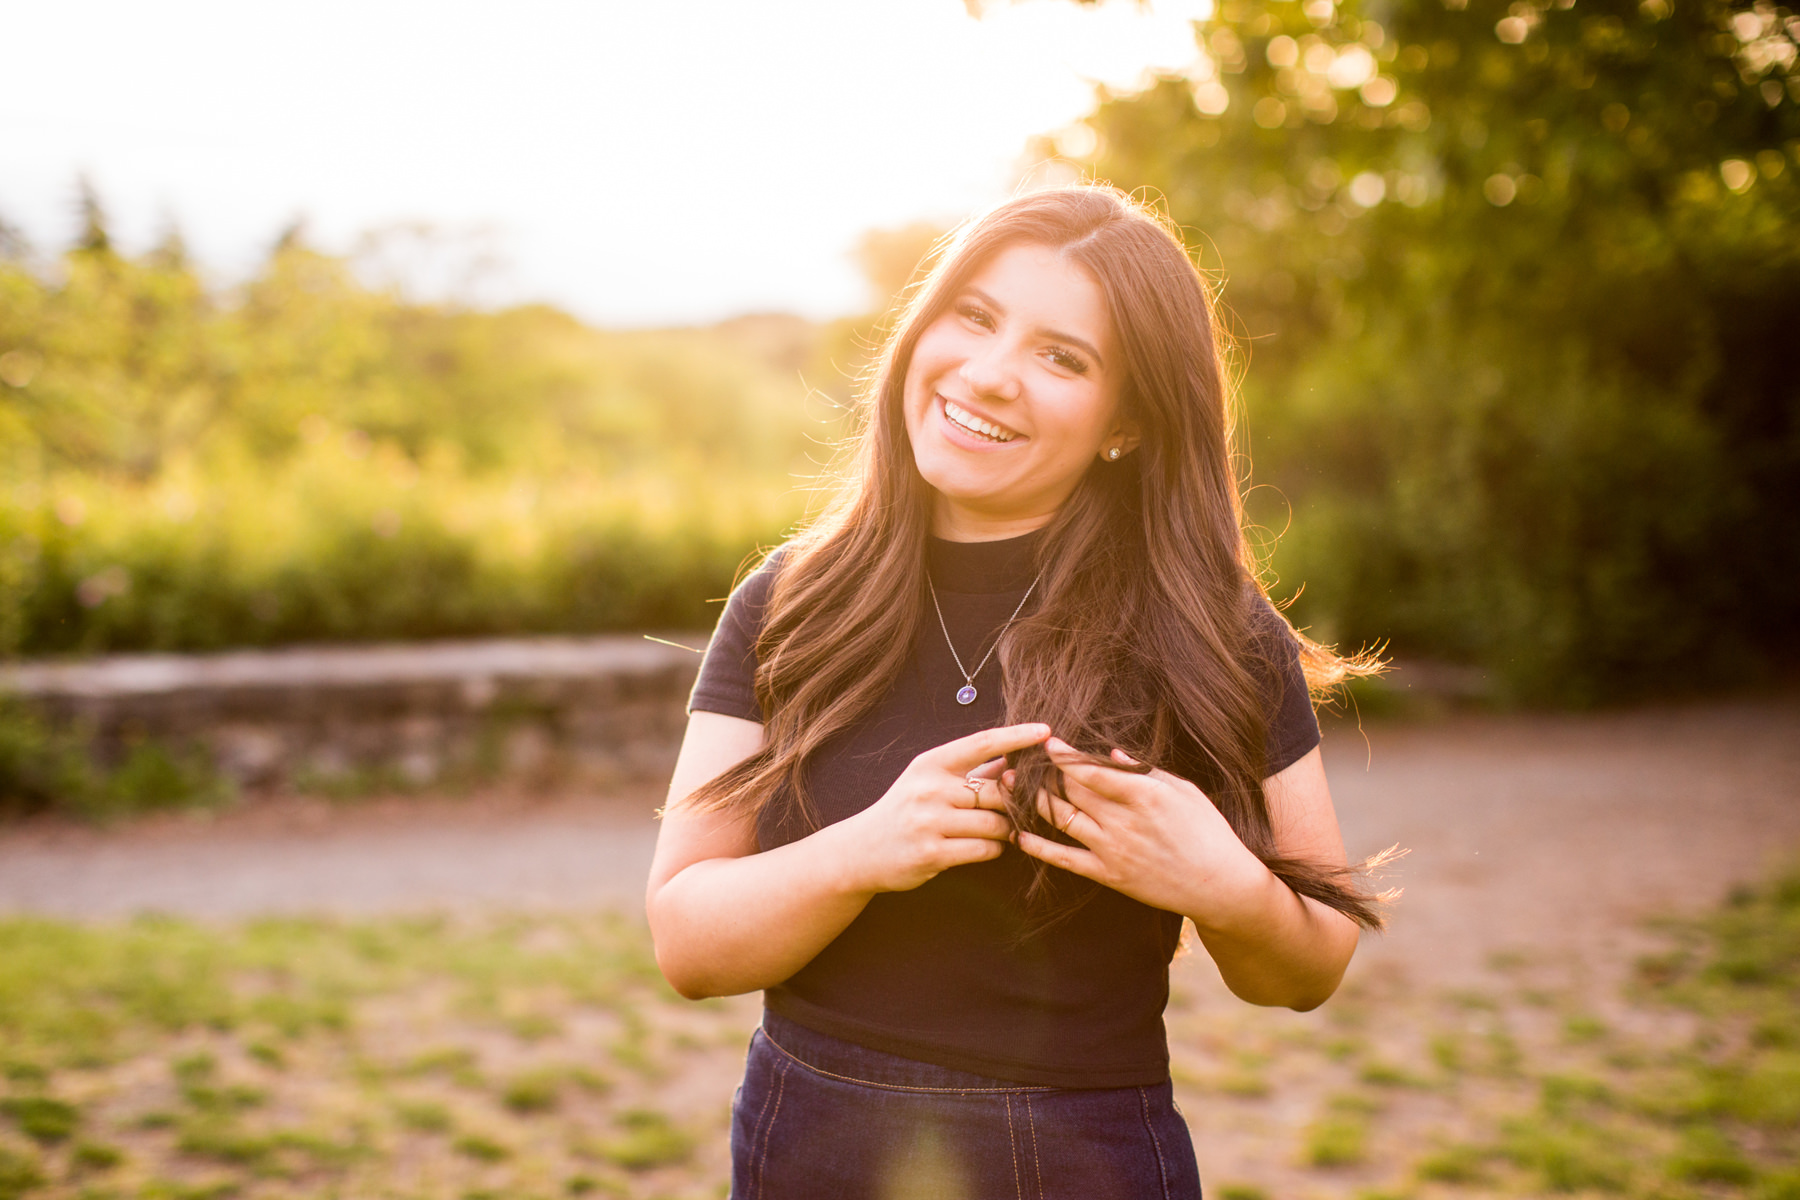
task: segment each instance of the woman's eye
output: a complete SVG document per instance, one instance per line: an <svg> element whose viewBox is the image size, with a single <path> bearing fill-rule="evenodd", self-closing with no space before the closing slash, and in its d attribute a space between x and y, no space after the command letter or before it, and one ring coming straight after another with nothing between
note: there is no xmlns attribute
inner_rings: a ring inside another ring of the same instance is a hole
<svg viewBox="0 0 1800 1200"><path fill-rule="evenodd" d="M1087 370L1087 363L1068 351L1058 348L1054 348L1049 351L1047 356L1057 365L1076 374L1084 374Z"/></svg>
<svg viewBox="0 0 1800 1200"><path fill-rule="evenodd" d="M984 328L991 328L993 323L991 317L981 308L970 305L959 308L959 314L968 320Z"/></svg>

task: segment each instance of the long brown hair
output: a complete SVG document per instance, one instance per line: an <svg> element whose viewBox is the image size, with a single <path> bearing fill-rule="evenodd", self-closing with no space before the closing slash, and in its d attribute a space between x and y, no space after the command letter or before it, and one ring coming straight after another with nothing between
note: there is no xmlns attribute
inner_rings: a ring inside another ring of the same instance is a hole
<svg viewBox="0 0 1800 1200"><path fill-rule="evenodd" d="M928 602L923 562L933 494L915 466L901 403L905 378L918 337L994 253L1015 243L1050 247L1087 271L1102 289L1123 366L1120 410L1141 429L1141 445L1120 462L1093 464L1038 540L1042 569L1037 610L1019 618L999 648L1009 723L1044 721L1068 743L1098 756L1117 746L1145 764L1173 767L1179 746L1198 749L1200 784L1246 846L1292 887L1372 927L1381 924L1378 906L1346 869L1279 858L1263 791L1266 681L1282 648L1255 636L1250 615L1263 596L1243 527L1231 404L1209 290L1166 221L1111 186L1081 185L1027 193L971 221L944 245L905 306L867 381L862 417L837 496L784 550L757 639L756 695L767 718L764 748L693 793L690 803L757 814L769 806L790 807L816 826L802 768L812 753L871 710L906 663ZM1013 756L1018 779L1009 803L1017 826L1055 837L1030 801L1040 786L1061 791L1061 775L1039 748ZM1323 688L1372 666L1300 639L1309 684ZM1040 863L1033 898L1051 897L1053 873Z"/></svg>

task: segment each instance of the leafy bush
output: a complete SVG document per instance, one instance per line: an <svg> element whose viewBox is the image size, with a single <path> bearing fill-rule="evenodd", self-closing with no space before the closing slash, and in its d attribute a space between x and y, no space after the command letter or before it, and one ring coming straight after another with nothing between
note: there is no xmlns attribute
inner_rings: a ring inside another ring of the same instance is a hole
<svg viewBox="0 0 1800 1200"><path fill-rule="evenodd" d="M117 763L106 767L74 731L53 728L28 707L0 695L0 820L53 810L99 820L153 811L214 805L230 799L230 785L201 753L146 739L130 743Z"/></svg>
<svg viewBox="0 0 1800 1200"><path fill-rule="evenodd" d="M809 403L803 375L843 382L819 353L817 331L797 318L750 318L705 330L604 334L541 306L486 313L412 304L359 283L351 264L287 241L252 282L233 292L208 292L174 246L133 259L115 252L93 204L87 238L52 267L0 259L0 478L0 654L209 648L306 640L355 640L708 625L747 552L778 537L802 509L795 482L816 470L809 456L836 419L830 402Z"/></svg>

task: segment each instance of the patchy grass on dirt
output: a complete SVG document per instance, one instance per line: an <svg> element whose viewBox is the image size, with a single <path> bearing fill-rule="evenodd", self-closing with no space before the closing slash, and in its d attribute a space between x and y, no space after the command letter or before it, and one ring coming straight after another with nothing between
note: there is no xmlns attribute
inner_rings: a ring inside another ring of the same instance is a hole
<svg viewBox="0 0 1800 1200"><path fill-rule="evenodd" d="M754 1000L689 1004L661 983L640 926L610 917L258 921L222 929L151 917L109 928L32 920L0 921L0 1200L29 1196L82 1198L397 1197L719 1196L727 1170L724 1144L729 1094L757 1008Z"/></svg>
<svg viewBox="0 0 1800 1200"><path fill-rule="evenodd" d="M660 982L641 925L618 918L530 917L261 921L220 928L154 918L101 928L27 919L0 922L0 1200L184 1200L332 1196L410 1199L723 1196L729 1096L757 1010L754 999L687 1004ZM1739 893L1709 918L1665 926L1663 951L1639 961L1625 995L1594 996L1570 984L1562 965L1517 950L1494 956L1491 989L1412 995L1400 981L1365 975L1317 1014L1253 1010L1223 996L1196 956L1178 962L1170 1021L1178 1094L1195 1130L1210 1194L1233 1200L1318 1197L1376 1200L1562 1195L1650 1200L1800 1200L1800 869Z"/></svg>
<svg viewBox="0 0 1800 1200"><path fill-rule="evenodd" d="M1638 1200L1800 1200L1800 864L1756 887L1739 889L1720 910L1702 919L1663 924L1663 951L1631 964L1624 993L1595 994L1590 966L1523 948L1500 949L1489 959L1491 986L1440 993L1412 989L1405 978L1364 971L1320 1012L1305 1015L1248 1008L1231 998L1199 955L1177 961L1169 1019L1177 1096L1192 1125L1209 1194L1233 1200L1340 1197L1350 1200L1431 1200L1442 1197L1550 1196L1623 1197Z"/></svg>

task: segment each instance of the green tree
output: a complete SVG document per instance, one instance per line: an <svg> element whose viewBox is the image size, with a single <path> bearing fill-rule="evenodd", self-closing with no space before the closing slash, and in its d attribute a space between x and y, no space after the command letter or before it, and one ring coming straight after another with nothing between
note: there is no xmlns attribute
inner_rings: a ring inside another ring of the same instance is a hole
<svg viewBox="0 0 1800 1200"><path fill-rule="evenodd" d="M1086 168L1123 186L1153 188L1202 247L1251 365L1246 387L1260 483L1252 508L1276 527L1295 520L1274 561L1287 587L1309 585L1293 611L1324 634L1483 663L1513 696L1583 701L1670 684L1753 675L1771 634L1800 616L1800 376L1790 351L1800 299L1800 18L1763 0L1450 0L1226 0L1198 34L1204 54L1192 72L1133 95L1103 97L1089 121L1099 143Z"/></svg>

